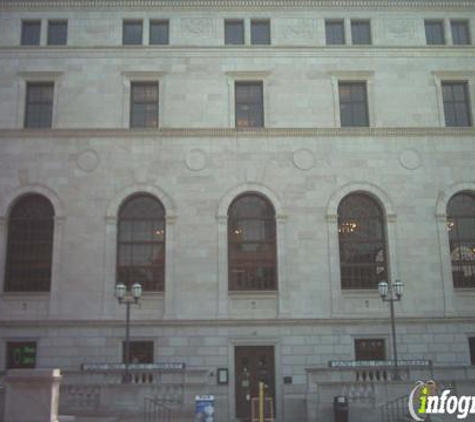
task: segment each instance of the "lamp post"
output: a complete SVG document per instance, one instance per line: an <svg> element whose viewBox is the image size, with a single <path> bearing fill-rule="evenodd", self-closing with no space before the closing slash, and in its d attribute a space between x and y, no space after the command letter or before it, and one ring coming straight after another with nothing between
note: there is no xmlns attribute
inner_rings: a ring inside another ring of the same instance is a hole
<svg viewBox="0 0 475 422"><path fill-rule="evenodd" d="M121 304L126 304L126 326L125 349L125 367L124 382L129 384L130 380L129 368L130 360L129 352L130 340L130 306L133 304L138 304L142 293L142 286L138 283L134 283L129 294L127 294L127 289L125 284L120 283L115 286L115 295L120 305Z"/></svg>
<svg viewBox="0 0 475 422"><path fill-rule="evenodd" d="M404 284L400 280L396 280L395 282L390 285L385 281L381 281L378 285L379 293L383 302L389 302L390 306L391 325L392 331L393 354L394 360L394 376L397 381L399 378L397 355L396 332L395 321L394 302L400 301L403 293Z"/></svg>

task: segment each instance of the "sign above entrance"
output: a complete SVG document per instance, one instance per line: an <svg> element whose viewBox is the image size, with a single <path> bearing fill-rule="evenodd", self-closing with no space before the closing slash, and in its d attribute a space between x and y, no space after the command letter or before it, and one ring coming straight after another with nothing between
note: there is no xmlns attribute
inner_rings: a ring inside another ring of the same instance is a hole
<svg viewBox="0 0 475 422"><path fill-rule="evenodd" d="M132 370L182 370L186 367L185 363L163 362L165 363L141 364L129 364L129 369ZM117 371L125 369L125 364L121 363L85 363L81 365L81 370L86 371Z"/></svg>
<svg viewBox="0 0 475 422"><path fill-rule="evenodd" d="M349 368L372 367L390 367L394 366L394 360L372 361L355 361L338 360L334 361L329 361L329 368ZM432 360L398 360L398 366L405 367L432 367Z"/></svg>

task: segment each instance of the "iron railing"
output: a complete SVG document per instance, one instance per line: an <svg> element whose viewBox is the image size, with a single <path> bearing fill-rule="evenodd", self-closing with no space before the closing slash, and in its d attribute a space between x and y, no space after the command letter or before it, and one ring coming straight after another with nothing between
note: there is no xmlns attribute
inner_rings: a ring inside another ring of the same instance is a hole
<svg viewBox="0 0 475 422"><path fill-rule="evenodd" d="M146 397L144 400L144 422L170 422L171 418L171 409L162 402L159 398L155 397Z"/></svg>
<svg viewBox="0 0 475 422"><path fill-rule="evenodd" d="M387 403L381 407L381 422L402 422L411 421L412 419L409 414L408 404L409 396L405 395Z"/></svg>

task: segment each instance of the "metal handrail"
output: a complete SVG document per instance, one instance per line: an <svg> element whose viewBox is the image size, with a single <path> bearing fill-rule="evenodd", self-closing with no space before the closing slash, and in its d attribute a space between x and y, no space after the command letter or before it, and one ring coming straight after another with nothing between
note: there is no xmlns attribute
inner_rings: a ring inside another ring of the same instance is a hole
<svg viewBox="0 0 475 422"><path fill-rule="evenodd" d="M155 397L144 397L144 422L170 422L171 418L171 408L165 405L159 398Z"/></svg>
<svg viewBox="0 0 475 422"><path fill-rule="evenodd" d="M409 395L404 395L381 406L381 418L382 422L398 422L407 421L408 413L408 405Z"/></svg>

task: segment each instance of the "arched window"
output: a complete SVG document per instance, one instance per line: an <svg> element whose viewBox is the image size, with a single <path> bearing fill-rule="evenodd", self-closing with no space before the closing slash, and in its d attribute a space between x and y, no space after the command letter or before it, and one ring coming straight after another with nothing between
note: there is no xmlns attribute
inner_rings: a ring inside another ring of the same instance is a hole
<svg viewBox="0 0 475 422"><path fill-rule="evenodd" d="M265 291L272 291L277 290L276 236L275 210L270 202L260 195L253 193L247 193L236 198L229 207L228 214L228 256L229 290L234 291L258 290Z"/></svg>
<svg viewBox="0 0 475 422"><path fill-rule="evenodd" d="M164 291L165 265L165 210L160 201L148 194L137 194L127 199L122 205L119 211L118 231L117 272L117 282L121 282L130 288L133 283L137 282L141 284L144 291Z"/></svg>
<svg viewBox="0 0 475 422"><path fill-rule="evenodd" d="M379 282L387 279L387 261L385 231L385 219L383 211L380 205L368 195L363 193L353 193L343 198L338 207L338 224L340 259L342 289L376 289Z"/></svg>
<svg viewBox="0 0 475 422"><path fill-rule="evenodd" d="M471 288L475 288L475 194L471 192L465 191L456 194L450 200L447 207L447 227L449 235L450 250L452 266L452 270L454 287L459 288L467 287Z"/></svg>
<svg viewBox="0 0 475 422"><path fill-rule="evenodd" d="M50 292L51 280L54 224L54 209L49 200L40 194L28 194L17 201L12 208L8 220L8 233L4 291L13 292Z"/></svg>

